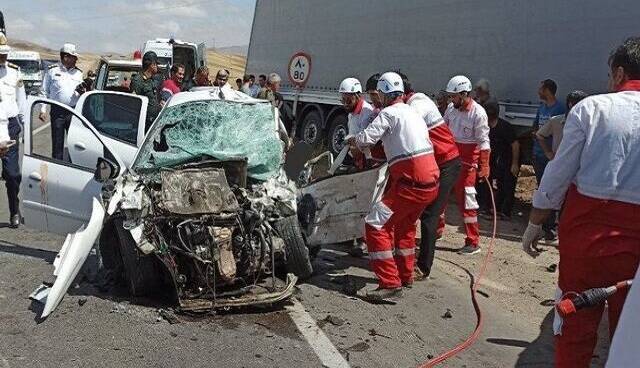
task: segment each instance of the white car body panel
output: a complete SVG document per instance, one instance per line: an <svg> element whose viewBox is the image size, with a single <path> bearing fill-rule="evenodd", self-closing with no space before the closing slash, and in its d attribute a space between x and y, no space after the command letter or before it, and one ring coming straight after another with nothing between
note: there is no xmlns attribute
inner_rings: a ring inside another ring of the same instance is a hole
<svg viewBox="0 0 640 368"><path fill-rule="evenodd" d="M300 189L300 196L310 195L316 203L316 211L312 222L306 230L306 238L309 246L338 243L352 240L364 236L364 218L369 213L373 203L381 198L387 179L387 165L377 168L355 173L329 177L310 184Z"/></svg>
<svg viewBox="0 0 640 368"><path fill-rule="evenodd" d="M638 341L640 338L640 268L639 268L633 281L633 285L628 294L612 341L606 368L614 368L631 367L636 366L640 360L640 351L638 348Z"/></svg>
<svg viewBox="0 0 640 368"><path fill-rule="evenodd" d="M92 213L89 221L86 226L83 226L75 233L68 235L62 248L54 261L54 275L57 276L53 286L47 291L41 285L32 295L33 298L45 303L41 318L45 318L53 312L62 300L87 258L102 229L105 211L98 199L93 199L92 204Z"/></svg>

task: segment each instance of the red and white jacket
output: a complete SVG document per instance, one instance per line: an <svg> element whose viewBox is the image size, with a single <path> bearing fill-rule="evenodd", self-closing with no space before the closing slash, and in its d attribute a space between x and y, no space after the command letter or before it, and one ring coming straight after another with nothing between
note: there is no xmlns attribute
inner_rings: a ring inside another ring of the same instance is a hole
<svg viewBox="0 0 640 368"><path fill-rule="evenodd" d="M370 146L381 140L383 144L389 167L391 179L404 179L423 184L436 182L439 177L439 170L433 154L433 149L427 128L421 116L412 108L400 100L381 110L377 117L372 121L366 129L356 135L356 143L360 148Z"/></svg>
<svg viewBox="0 0 640 368"><path fill-rule="evenodd" d="M348 135L355 135L364 130L373 120L378 114L379 110L375 108L370 104L363 98L360 98L355 108L348 116Z"/></svg>
<svg viewBox="0 0 640 368"><path fill-rule="evenodd" d="M474 166L478 164L478 158L481 151L490 151L490 144L489 135L490 129L486 112L483 107L472 99L468 99L468 102L461 109L455 108L451 102L445 112L444 119L453 134L459 150L463 163ZM486 159L488 165L488 156Z"/></svg>
<svg viewBox="0 0 640 368"><path fill-rule="evenodd" d="M429 137L433 145L436 162L440 166L458 157L459 153L452 132L446 124L436 105L429 97L422 93L413 93L405 96L405 102L419 113L422 117L429 131Z"/></svg>

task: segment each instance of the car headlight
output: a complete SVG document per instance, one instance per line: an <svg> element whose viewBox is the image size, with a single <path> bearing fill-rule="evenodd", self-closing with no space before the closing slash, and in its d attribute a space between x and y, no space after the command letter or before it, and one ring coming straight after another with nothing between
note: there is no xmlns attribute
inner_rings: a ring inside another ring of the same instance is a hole
<svg viewBox="0 0 640 368"><path fill-rule="evenodd" d="M42 83L39 81L35 81L31 83L33 86L41 86Z"/></svg>

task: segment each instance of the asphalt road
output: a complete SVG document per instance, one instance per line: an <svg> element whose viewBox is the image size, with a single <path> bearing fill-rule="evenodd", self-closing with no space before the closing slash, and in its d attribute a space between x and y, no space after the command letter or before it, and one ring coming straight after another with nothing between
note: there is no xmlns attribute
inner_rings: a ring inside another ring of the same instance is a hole
<svg viewBox="0 0 640 368"><path fill-rule="evenodd" d="M7 228L8 215L4 185L0 189L0 367L121 367L125 366L168 367L414 367L460 342L471 332L476 322L469 291L470 280L468 272L476 273L481 257L463 257L444 250L439 251L435 270L430 280L417 283L397 305L373 305L346 295L345 288L374 287L375 281L365 259L355 259L345 254L346 246L338 245L323 249L315 262L316 275L307 282L299 285L294 301L268 309L242 309L201 317L178 316L178 323L170 323L159 316L158 308L170 308L163 300L129 298L125 295L103 294L85 280L73 286L54 314L40 324L37 318L40 306L31 302L27 296L44 280L52 280L53 260L64 239L60 236L32 231L24 227L17 230ZM545 266L557 259L557 252L551 251L533 262L519 251L517 243L501 230L524 226L519 223L501 228L493 264L479 300L486 317L482 335L470 349L446 362L445 367L552 367L551 308L541 305L553 295L555 275L545 270ZM443 247L454 248L460 245L460 235L455 226L449 226ZM606 356L606 347L599 350L596 365L601 366ZM41 136L49 137L46 128Z"/></svg>

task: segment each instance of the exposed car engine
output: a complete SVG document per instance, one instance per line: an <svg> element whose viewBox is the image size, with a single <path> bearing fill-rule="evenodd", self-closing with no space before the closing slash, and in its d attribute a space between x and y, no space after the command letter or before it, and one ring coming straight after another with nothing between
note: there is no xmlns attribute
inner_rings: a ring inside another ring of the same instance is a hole
<svg viewBox="0 0 640 368"><path fill-rule="evenodd" d="M272 292L277 289L276 278L271 277L269 285L258 286L266 276L272 276L277 262L285 259L285 243L273 226L281 218L282 212L268 194L264 184L247 185L246 160L239 159L222 161L211 160L183 165L175 169L163 169L157 174L140 179L137 190L122 200L121 209L125 216L123 227L134 234L137 228L141 230L140 238L135 240L139 249L144 253L154 253L166 268L174 284L181 306L186 309L202 309L219 304L218 299L238 297L247 293L253 294L258 287Z"/></svg>

